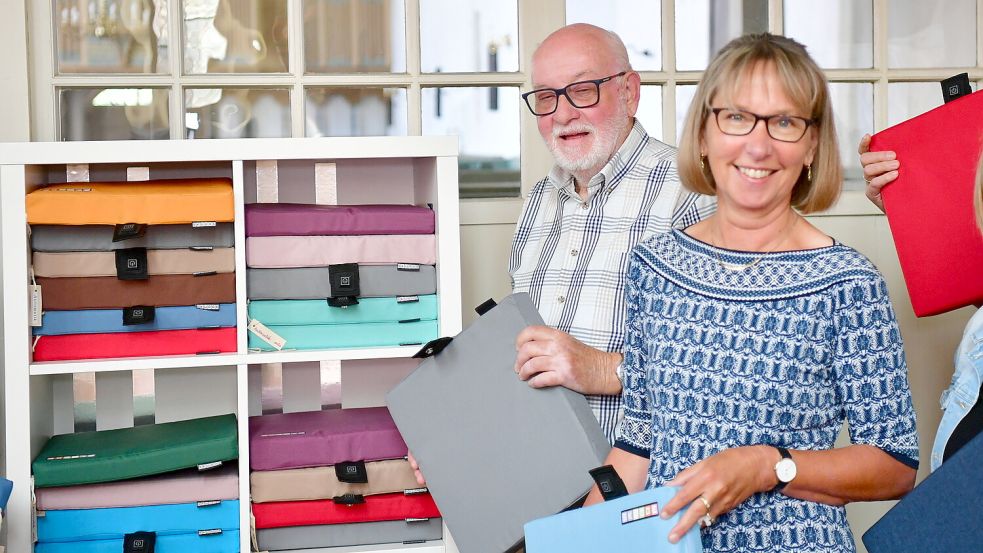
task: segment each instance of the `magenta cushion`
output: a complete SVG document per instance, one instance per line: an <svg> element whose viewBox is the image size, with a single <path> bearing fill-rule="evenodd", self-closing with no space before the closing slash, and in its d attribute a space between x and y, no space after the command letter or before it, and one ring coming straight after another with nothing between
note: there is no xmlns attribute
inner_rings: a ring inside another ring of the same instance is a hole
<svg viewBox="0 0 983 553"><path fill-rule="evenodd" d="M337 206L280 203L246 204L246 236L304 236L329 235L433 234L435 230L434 212L430 208L407 205L349 205Z"/></svg>
<svg viewBox="0 0 983 553"><path fill-rule="evenodd" d="M407 456L407 448L386 407L338 409L250 417L250 466L252 470L273 470L334 465L347 461L372 461L401 458Z"/></svg>

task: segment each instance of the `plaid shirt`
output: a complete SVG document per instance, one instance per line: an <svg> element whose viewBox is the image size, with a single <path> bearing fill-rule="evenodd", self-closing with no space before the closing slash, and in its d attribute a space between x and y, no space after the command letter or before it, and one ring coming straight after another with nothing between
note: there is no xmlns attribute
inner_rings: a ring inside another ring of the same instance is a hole
<svg viewBox="0 0 983 553"><path fill-rule="evenodd" d="M547 177L536 184L525 201L512 244L509 266L514 292L528 292L548 325L568 333L589 346L608 352L620 352L625 342L625 305L624 294L628 255L636 244L655 234L692 225L714 211L715 198L695 194L684 189L677 175L675 149L648 136L641 124L636 121L627 139L600 172L589 181L587 201L583 201L576 192L572 175L555 165ZM609 441L614 442L616 429L621 418L621 400L620 396L586 396Z"/></svg>

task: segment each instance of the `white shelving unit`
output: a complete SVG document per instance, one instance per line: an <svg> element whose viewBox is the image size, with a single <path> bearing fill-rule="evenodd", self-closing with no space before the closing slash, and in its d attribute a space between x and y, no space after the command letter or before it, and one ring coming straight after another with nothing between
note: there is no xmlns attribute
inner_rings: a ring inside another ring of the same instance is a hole
<svg viewBox="0 0 983 553"><path fill-rule="evenodd" d="M342 407L381 406L385 392L417 364L411 357L419 347L400 347L251 353L247 350L244 205L256 201L256 161L277 161L281 202L313 203L315 163L336 164L338 204L383 203L431 204L437 214L439 335L454 335L461 330L461 288L456 137L372 137L358 138L281 139L0 144L0 241L2 248L6 476L16 482L6 515L7 550L18 553L32 551L31 462L51 435L74 432L73 374L95 372L97 430L133 426L133 370L154 369L156 423L227 413L237 413L239 430L241 552L250 551L250 534L248 417L262 413L262 365L283 363L283 411L320 409L320 386L311 386L319 378L320 361L340 363ZM224 176L232 178L236 207L236 280L238 352L218 355L157 357L32 363L28 294L30 254L24 199L27 192L50 183L65 182L69 166L86 165L92 180L125 181L128 167L149 167L150 179ZM457 551L445 528L443 542L321 549L322 553L453 553Z"/></svg>

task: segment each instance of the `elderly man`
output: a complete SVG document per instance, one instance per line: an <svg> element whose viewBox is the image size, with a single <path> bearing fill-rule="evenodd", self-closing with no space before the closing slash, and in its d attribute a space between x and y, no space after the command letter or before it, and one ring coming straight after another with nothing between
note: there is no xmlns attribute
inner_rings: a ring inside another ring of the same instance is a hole
<svg viewBox="0 0 983 553"><path fill-rule="evenodd" d="M634 116L639 102L640 76L630 68L626 47L617 35L592 25L574 24L553 32L534 52L532 68L533 90L523 96L556 163L549 175L534 185L525 202L512 245L509 269L515 292L528 292L548 325L527 327L518 338L516 372L533 387L563 386L585 394L610 442L621 416L621 384L619 376L625 319L624 288L628 254L635 244L653 235L693 224L713 211L714 199L686 191L678 180L675 149L649 136Z"/></svg>

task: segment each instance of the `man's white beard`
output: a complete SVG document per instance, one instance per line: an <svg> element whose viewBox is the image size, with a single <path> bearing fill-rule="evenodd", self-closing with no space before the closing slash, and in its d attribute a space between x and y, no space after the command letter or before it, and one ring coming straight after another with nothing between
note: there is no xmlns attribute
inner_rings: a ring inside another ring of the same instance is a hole
<svg viewBox="0 0 983 553"><path fill-rule="evenodd" d="M628 116L627 107L622 102L617 113L601 125L595 126L586 122L580 122L562 127L553 127L552 135L547 145L557 164L563 169L572 173L578 173L593 169L599 170L610 160L619 145L616 142ZM577 157L570 157L564 150L563 140L559 135L587 132L594 138L588 153Z"/></svg>

